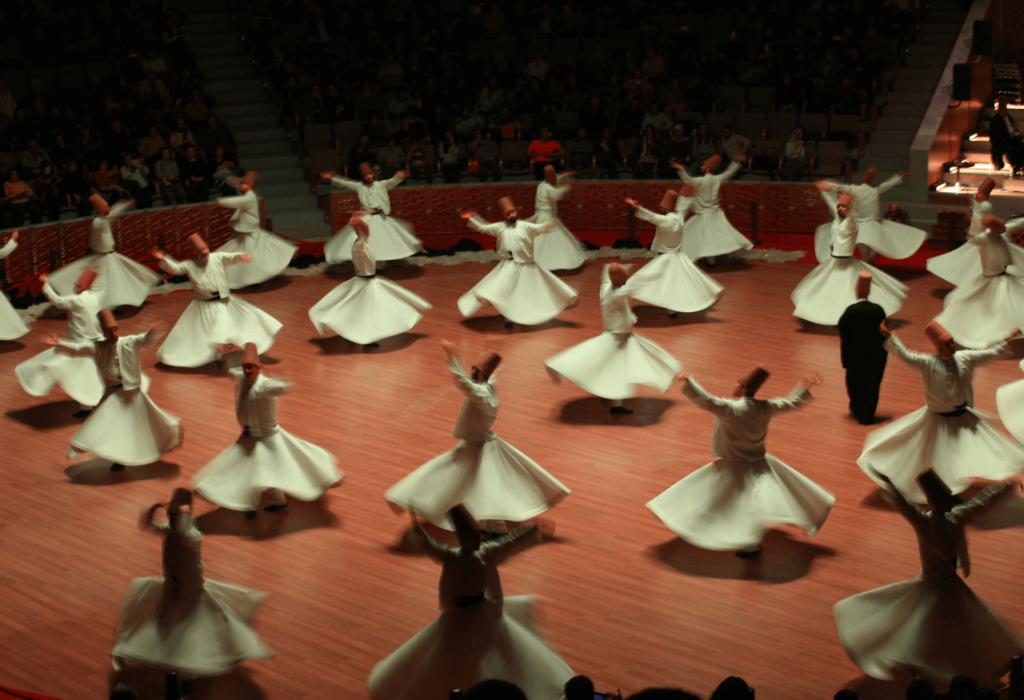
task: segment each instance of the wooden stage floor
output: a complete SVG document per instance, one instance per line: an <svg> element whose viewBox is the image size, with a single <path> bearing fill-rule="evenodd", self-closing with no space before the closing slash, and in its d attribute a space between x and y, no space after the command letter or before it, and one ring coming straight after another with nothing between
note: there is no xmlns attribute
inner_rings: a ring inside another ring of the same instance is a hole
<svg viewBox="0 0 1024 700"><path fill-rule="evenodd" d="M771 533L760 562L701 550L679 541L645 506L645 502L711 459L712 416L691 405L675 387L662 397L644 388L631 417L610 417L600 401L570 384L552 386L542 360L600 332L599 262L588 262L584 271L564 277L581 292L581 304L546 327L504 330L498 316L461 320L455 300L491 268L490 264L389 268L384 274L431 301L435 307L414 331L367 351L338 338L318 339L306 310L350 272L282 279L243 295L286 324L266 361L265 372L291 376L299 386L278 405L283 427L336 453L347 477L319 503L294 503L285 514L260 513L257 522L199 500L207 577L269 592L256 626L277 655L197 686L197 698L363 698L370 668L437 616L438 566L402 545L409 519L393 514L382 497L387 488L412 469L455 445L451 432L462 401L445 370L441 339L452 339L464 358L492 348L506 357L499 380L502 404L495 432L547 468L574 492L547 515L557 522L556 540L520 554L501 569L505 593L539 595L542 623L555 648L576 672L591 676L599 689L632 693L649 686L679 686L706 696L727 675L743 675L764 700L829 698L841 687L854 687L865 698L903 698L905 683L874 682L849 661L838 641L830 608L841 597L916 576L920 564L912 531L855 464L868 429L849 419L837 338L830 329L802 330L791 315L790 290L812 269L808 264L722 263L713 275L727 288L721 303L708 315L670 319L659 309L640 307L638 331L668 349L713 393L729 393L735 378L759 361L774 372L761 394L784 395L808 371L825 375L812 404L773 423L769 451L838 496L832 515L813 541L786 527ZM139 510L163 499L236 438L232 381L213 370L181 371L156 365L153 351L143 360L157 405L185 419L187 442L162 463L111 474L104 463L69 464L64 455L79 421L70 417L76 406L60 393L38 400L23 394L14 377L15 365L39 352L42 332L66 332L63 319L41 319L21 342L0 344L3 509L0 518L0 683L68 699L103 698L116 679L129 679L150 699L163 692L160 674L136 669L115 675L109 657L120 596L133 578L160 574L160 539L137 529ZM1019 594L1024 564L1015 557L1024 543L1024 504L1013 500L970 531L974 591L1013 629L1024 635L1024 599ZM895 324L910 348L926 349L922 326L940 310L947 285L922 271L896 270L912 291ZM893 360L883 383L879 415L899 417L924 405L920 380ZM121 323L127 333L162 318L173 322L191 300L189 292L156 297ZM1022 377L1015 360L982 368L975 382L977 407L994 412L996 387Z"/></svg>

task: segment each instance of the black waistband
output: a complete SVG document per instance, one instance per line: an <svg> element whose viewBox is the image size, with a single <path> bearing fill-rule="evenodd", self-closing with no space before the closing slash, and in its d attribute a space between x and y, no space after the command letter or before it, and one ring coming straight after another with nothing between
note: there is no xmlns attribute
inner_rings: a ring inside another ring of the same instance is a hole
<svg viewBox="0 0 1024 700"><path fill-rule="evenodd" d="M943 417L958 417L963 415L968 412L968 404L964 403L956 407L953 411L937 413Z"/></svg>
<svg viewBox="0 0 1024 700"><path fill-rule="evenodd" d="M456 597L454 603L455 607L460 608L466 608L474 606L483 602L484 600L484 592L476 595Z"/></svg>
<svg viewBox="0 0 1024 700"><path fill-rule="evenodd" d="M831 257L838 259L848 259L854 256L851 255L839 256L840 255L831 254Z"/></svg>
<svg viewBox="0 0 1024 700"><path fill-rule="evenodd" d="M247 437L251 436L250 428L247 426L242 429L242 435L243 437Z"/></svg>
<svg viewBox="0 0 1024 700"><path fill-rule="evenodd" d="M388 215L383 212L383 210L379 208L377 208L370 210L371 215L372 214L386 216Z"/></svg>
<svg viewBox="0 0 1024 700"><path fill-rule="evenodd" d="M224 299L227 299L229 297L222 297L218 294L216 293L211 297L206 299L202 299L202 301L208 302L213 301L220 301Z"/></svg>
<svg viewBox="0 0 1024 700"><path fill-rule="evenodd" d="M369 275L355 275L355 277L367 279L371 279L375 277L376 277L376 273Z"/></svg>

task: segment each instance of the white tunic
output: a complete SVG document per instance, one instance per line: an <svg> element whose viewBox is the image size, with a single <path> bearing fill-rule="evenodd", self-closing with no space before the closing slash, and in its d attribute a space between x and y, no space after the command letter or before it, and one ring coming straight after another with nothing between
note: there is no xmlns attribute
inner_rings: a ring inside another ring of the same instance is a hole
<svg viewBox="0 0 1024 700"><path fill-rule="evenodd" d="M838 183L833 186L835 191L852 193L856 198L853 204L851 214L858 222L859 233L858 242L891 259L905 259L914 254L920 247L927 237L925 233L919 229L882 218L881 194L901 184L903 179L897 174L877 187L867 184L851 185Z"/></svg>
<svg viewBox="0 0 1024 700"><path fill-rule="evenodd" d="M855 249L858 229L855 219L850 213L844 218L840 218L837 211L838 196L831 191L821 192L822 199L826 202L833 217L830 235L831 256L845 258L853 255Z"/></svg>
<svg viewBox="0 0 1024 700"><path fill-rule="evenodd" d="M657 214L641 207L636 212L637 218L652 223L657 227L655 237L651 244L651 251L662 253L673 253L678 251L682 245L683 235L683 226L685 222L686 211L689 206L688 204L681 214L678 210L678 202L685 198L680 197L677 201L677 211L663 215Z"/></svg>
<svg viewBox="0 0 1024 700"><path fill-rule="evenodd" d="M52 305L68 312L68 339L74 341L83 341L102 340L104 336L97 315L102 308L102 300L93 292L88 290L77 294L65 296L58 295L48 281L43 287L43 292Z"/></svg>
<svg viewBox="0 0 1024 700"><path fill-rule="evenodd" d="M510 256L515 263L534 263L534 240L537 236L548 233L550 229L546 225L530 223L520 220L510 225L507 221L488 223L479 216L474 216L466 222L470 228L480 232L497 238L497 251Z"/></svg>
<svg viewBox="0 0 1024 700"><path fill-rule="evenodd" d="M466 375L458 361L453 357L449 361L448 370L456 387L466 398L453 431L453 437L469 441L487 441L495 436L491 428L496 420L500 401L496 390L492 382L494 375L482 382L476 382Z"/></svg>
<svg viewBox="0 0 1024 700"><path fill-rule="evenodd" d="M691 208L693 215L685 222L683 250L691 260L728 254L741 249L751 250L753 244L731 224L722 210L719 203L721 185L735 175L742 167L734 160L721 175L707 174L699 178L693 178L683 169L676 171L681 179L699 188L692 199Z"/></svg>
<svg viewBox="0 0 1024 700"><path fill-rule="evenodd" d="M629 290L626 285L618 287L612 283L606 265L602 278L600 297L603 327L606 332L627 334L631 332L637 318L631 309L629 302Z"/></svg>
<svg viewBox="0 0 1024 700"><path fill-rule="evenodd" d="M122 385L125 390L140 389L146 380L141 368L140 353L158 343L165 333L155 328L151 328L146 333L127 336L119 336L113 344L106 341L94 343L84 342L77 343L61 340L60 345L77 354L94 354L99 368L109 385Z"/></svg>
<svg viewBox="0 0 1024 700"><path fill-rule="evenodd" d="M236 210L230 221L232 227L237 231L245 233L252 233L260 230L259 204L255 191L251 190L243 195L221 198L216 201L218 205Z"/></svg>
<svg viewBox="0 0 1024 700"><path fill-rule="evenodd" d="M384 215L391 215L391 206L388 191L402 183L405 178L402 174L397 174L390 179L382 182L375 180L369 185L362 181L351 180L343 177L334 177L331 181L332 185L349 189L357 194L362 210L370 211L379 209Z"/></svg>
<svg viewBox="0 0 1024 700"><path fill-rule="evenodd" d="M13 340L23 336L28 333L29 329L22 320L5 295L0 290L0 340ZM16 240L10 239L0 250L0 261L8 256L19 246Z"/></svg>
<svg viewBox="0 0 1024 700"><path fill-rule="evenodd" d="M719 199L721 185L729 180L742 168L738 162L734 161L729 164L724 172L718 175L706 174L698 178L692 177L685 168L676 171L682 180L698 188L692 200L691 209L695 215L702 214L720 209ZM679 200L677 200L677 211L679 206Z"/></svg>
<svg viewBox="0 0 1024 700"><path fill-rule="evenodd" d="M973 373L976 368L993 361L1011 357L1012 353L1008 345L1001 341L983 350L959 350L948 358L935 354L926 354L908 350L894 333L885 343L886 350L908 368L921 376L927 408L931 413L948 413L973 404Z"/></svg>
<svg viewBox="0 0 1024 700"><path fill-rule="evenodd" d="M373 277L376 273L376 261L371 247L368 243L367 238L358 237L353 246L353 256L352 261L356 277Z"/></svg>
<svg viewBox="0 0 1024 700"><path fill-rule="evenodd" d="M224 267L232 265L242 264L243 253L221 253L213 252L208 255L181 262L176 261L168 255L159 265L166 270L176 275L187 275L193 287L194 298L201 300L213 299L218 296L223 299L231 296L231 290Z"/></svg>
<svg viewBox="0 0 1024 700"><path fill-rule="evenodd" d="M98 214L93 218L90 237L89 248L95 253L106 253L113 252L115 248L115 243L110 224L119 216L131 208L132 203L118 203L110 207L109 215L103 216Z"/></svg>
<svg viewBox="0 0 1024 700"><path fill-rule="evenodd" d="M570 191L570 185L557 185L553 186L545 181L541 181L537 187L535 201L535 210L537 214L545 213L543 214L555 215L557 211L557 203L561 199ZM561 180L565 176L561 176L557 179Z"/></svg>
<svg viewBox="0 0 1024 700"><path fill-rule="evenodd" d="M882 220L881 201L881 195L903 183L901 175L895 175L877 186L863 183L857 185L842 183L835 184L834 191L839 192L850 192L855 198L850 215L859 220L868 221L878 221Z"/></svg>
<svg viewBox="0 0 1024 700"><path fill-rule="evenodd" d="M276 416L276 404L277 398L287 393L294 384L284 379L271 377L261 374L250 384L239 367L231 371L238 381L236 400L236 418L239 425L253 437L261 437L278 433L279 427Z"/></svg>

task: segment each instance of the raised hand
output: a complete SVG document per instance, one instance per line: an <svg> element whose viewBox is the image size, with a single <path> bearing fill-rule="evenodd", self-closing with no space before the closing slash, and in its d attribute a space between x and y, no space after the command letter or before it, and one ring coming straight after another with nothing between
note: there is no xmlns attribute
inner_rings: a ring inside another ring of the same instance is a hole
<svg viewBox="0 0 1024 700"><path fill-rule="evenodd" d="M241 260L243 264L248 264L252 263L253 259L251 255L247 254L243 254L240 259Z"/></svg>
<svg viewBox="0 0 1024 700"><path fill-rule="evenodd" d="M632 198L627 197L624 201L628 205L634 209L634 210L639 209L640 205L638 201Z"/></svg>
<svg viewBox="0 0 1024 700"><path fill-rule="evenodd" d="M10 238L11 241L17 241L19 237L19 231L15 231L11 233Z"/></svg>
<svg viewBox="0 0 1024 700"><path fill-rule="evenodd" d="M464 210L460 215L463 219L467 220L475 216L478 213L474 210Z"/></svg>
<svg viewBox="0 0 1024 700"><path fill-rule="evenodd" d="M165 260L166 255L163 251L158 248L154 248L151 250L151 254L156 260L161 261Z"/></svg>
<svg viewBox="0 0 1024 700"><path fill-rule="evenodd" d="M449 357L454 357L455 347L454 343L448 340L442 340L441 345L443 349Z"/></svg>
<svg viewBox="0 0 1024 700"><path fill-rule="evenodd" d="M898 174L901 178L905 178L910 176L912 174L911 171L907 171L905 170L903 171L899 171Z"/></svg>
<svg viewBox="0 0 1024 700"><path fill-rule="evenodd" d="M337 174L333 171L322 171L320 174L321 177L326 180L332 180Z"/></svg>
<svg viewBox="0 0 1024 700"><path fill-rule="evenodd" d="M813 372L803 378L803 382L804 386L809 388L821 384L823 381L823 377L817 372Z"/></svg>
<svg viewBox="0 0 1024 700"><path fill-rule="evenodd" d="M49 277L48 272L41 272L38 278L41 283L45 285L48 281Z"/></svg>
<svg viewBox="0 0 1024 700"><path fill-rule="evenodd" d="M411 176L411 171L408 169L404 169L395 174L399 175L404 178L407 178Z"/></svg>
<svg viewBox="0 0 1024 700"><path fill-rule="evenodd" d="M683 370L678 373L675 377L674 381L680 382L684 383L688 381L693 374L689 371Z"/></svg>
<svg viewBox="0 0 1024 700"><path fill-rule="evenodd" d="M887 339L892 335L892 331L888 328L887 323L887 319L882 321L879 327L879 331L882 336Z"/></svg>
<svg viewBox="0 0 1024 700"><path fill-rule="evenodd" d="M50 332L42 335L41 342L45 345L55 347L59 345L59 340L55 333Z"/></svg>
<svg viewBox="0 0 1024 700"><path fill-rule="evenodd" d="M683 169L683 165L673 162L669 164L671 168L678 171Z"/></svg>

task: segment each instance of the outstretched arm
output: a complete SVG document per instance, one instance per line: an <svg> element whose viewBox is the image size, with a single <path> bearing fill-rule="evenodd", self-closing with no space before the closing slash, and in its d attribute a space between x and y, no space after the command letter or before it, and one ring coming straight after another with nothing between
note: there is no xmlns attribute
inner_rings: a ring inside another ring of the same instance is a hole
<svg viewBox="0 0 1024 700"><path fill-rule="evenodd" d="M994 505L999 500L1016 492L1020 494L1021 482L1017 478L1016 480L988 487L967 502L954 507L947 516L952 521L958 523L965 523L971 518L985 511Z"/></svg>
<svg viewBox="0 0 1024 700"><path fill-rule="evenodd" d="M737 173L741 170L741 161L737 160L733 160L722 174L718 176L721 182L725 182L729 180ZM747 160L744 157L742 161Z"/></svg>
<svg viewBox="0 0 1024 700"><path fill-rule="evenodd" d="M783 413L800 407L813 399L809 387L820 384L822 380L821 376L816 373L799 382L787 397L781 397L770 399L768 402L771 408L772 415Z"/></svg>
<svg viewBox="0 0 1024 700"><path fill-rule="evenodd" d="M0 259L3 259L9 256L18 246L17 241L20 233L16 231L11 234L8 240L2 248L0 248Z"/></svg>
<svg viewBox="0 0 1024 700"><path fill-rule="evenodd" d="M243 207L248 199L246 194L234 196L217 198L215 201L217 205L227 208L238 209Z"/></svg>
<svg viewBox="0 0 1024 700"><path fill-rule="evenodd" d="M678 176L685 182L692 185L696 185L700 184L700 180L691 176L685 167L677 163L670 164L675 170Z"/></svg>
<svg viewBox="0 0 1024 700"><path fill-rule="evenodd" d="M82 303L77 294L64 296L58 294L48 282L49 276L46 272L39 275L39 279L43 284L42 291L52 305L60 309L66 310L81 307Z"/></svg>
<svg viewBox="0 0 1024 700"><path fill-rule="evenodd" d="M357 181L333 175L329 177L324 172L325 179L329 179L332 186L354 190L360 185Z"/></svg>
<svg viewBox="0 0 1024 700"><path fill-rule="evenodd" d="M391 179L384 181L384 185L389 190L401 184L410 175L410 171L406 170L402 170L397 172Z"/></svg>
<svg viewBox="0 0 1024 700"><path fill-rule="evenodd" d="M882 194L902 184L903 180L903 173L902 172L893 176L876 187L879 194Z"/></svg>
<svg viewBox="0 0 1024 700"><path fill-rule="evenodd" d="M929 356L924 354L911 351L906 348L895 334L890 333L885 345L886 350L908 368L920 374L928 367Z"/></svg>
<svg viewBox="0 0 1024 700"><path fill-rule="evenodd" d="M176 275L188 275L188 268L186 264L178 262L161 250L155 248L150 252L154 258L159 261L159 266L166 271Z"/></svg>
<svg viewBox="0 0 1024 700"><path fill-rule="evenodd" d="M973 368L981 366L997 360L1009 359L1013 356L1013 352L1007 342L1000 341L988 347L980 350L961 350L957 352L969 367ZM1008 339L1015 335L1020 331L1016 331L1010 335Z"/></svg>
<svg viewBox="0 0 1024 700"><path fill-rule="evenodd" d="M504 222L489 223L481 217L477 215L476 211L469 210L462 212L461 216L467 223L468 227L481 233L498 237L505 226Z"/></svg>
<svg viewBox="0 0 1024 700"><path fill-rule="evenodd" d="M684 372L680 376L683 381L682 389L682 393L695 404L700 408L717 416L724 415L728 409L729 403L728 399L717 397L711 394L704 389L699 384L688 372Z"/></svg>
<svg viewBox="0 0 1024 700"><path fill-rule="evenodd" d="M119 202L110 207L110 212L106 218L111 219L117 218L129 210L133 206L134 202Z"/></svg>
<svg viewBox="0 0 1024 700"><path fill-rule="evenodd" d="M543 542L544 538L540 530L536 525L529 527L521 527L509 532L500 538L486 542L481 547L485 555L496 565L500 564L512 556L530 547Z"/></svg>

